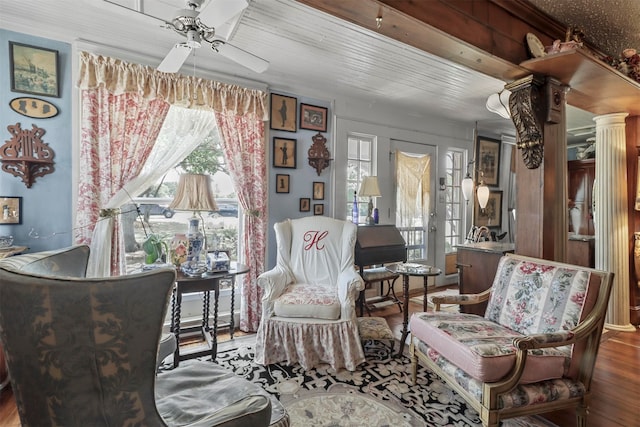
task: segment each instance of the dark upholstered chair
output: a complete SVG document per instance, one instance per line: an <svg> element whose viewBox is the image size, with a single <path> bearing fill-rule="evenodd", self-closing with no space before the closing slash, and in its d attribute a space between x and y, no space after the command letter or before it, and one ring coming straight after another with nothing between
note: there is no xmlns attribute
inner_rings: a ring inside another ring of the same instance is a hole
<svg viewBox="0 0 640 427"><path fill-rule="evenodd" d="M157 352L169 299L175 280L175 270L163 269L126 276L88 279L84 277L89 250L85 245L62 250L17 256L0 261L0 336L7 358L12 387L23 426L63 425L68 426L122 426L129 425L162 426L169 425L192 426L247 426L288 425L288 418L281 405L258 386L211 362L191 361L175 369L156 374Z"/></svg>

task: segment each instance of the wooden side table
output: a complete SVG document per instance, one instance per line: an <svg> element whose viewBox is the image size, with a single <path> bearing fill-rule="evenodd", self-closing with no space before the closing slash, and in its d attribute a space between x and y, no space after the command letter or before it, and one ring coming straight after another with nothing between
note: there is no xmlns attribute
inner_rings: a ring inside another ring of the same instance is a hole
<svg viewBox="0 0 640 427"><path fill-rule="evenodd" d="M235 276L249 272L248 266L241 264L232 264L232 268L228 272L212 273L205 273L199 277L189 277L178 271L176 282L172 295L171 316L171 331L175 334L177 346L174 355L174 367L179 366L179 361L204 356L210 354L214 362L216 358L217 350L218 308L219 304L220 280L231 280L232 282L230 334L233 338L234 320L234 298ZM203 292L203 303L202 322L200 326L181 328L181 306L183 294ZM180 333L200 332L208 347L204 350L198 350L181 354L180 347ZM212 290L214 294L213 326L209 327L210 294Z"/></svg>
<svg viewBox="0 0 640 427"><path fill-rule="evenodd" d="M428 281L429 277L434 277L439 275L443 272L438 268L432 267L422 260L413 260L409 263L399 263L387 266L387 270L392 273L402 275L403 279L403 326L398 355L402 356L406 338L408 334L409 312L409 277L414 276L424 277L423 286L423 311L427 311L427 295ZM406 266L415 265L414 269Z"/></svg>

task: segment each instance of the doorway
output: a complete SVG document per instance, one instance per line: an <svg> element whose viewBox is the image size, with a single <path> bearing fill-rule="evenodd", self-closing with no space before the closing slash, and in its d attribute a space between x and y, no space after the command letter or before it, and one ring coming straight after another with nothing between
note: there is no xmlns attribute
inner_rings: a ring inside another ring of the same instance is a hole
<svg viewBox="0 0 640 427"><path fill-rule="evenodd" d="M429 264L435 266L436 258L436 235L437 231L436 210L436 192L437 150L436 146L405 141L391 140L391 150L395 158L393 165L395 212L395 224L401 232L407 245L407 255L408 261L419 259L423 259Z"/></svg>

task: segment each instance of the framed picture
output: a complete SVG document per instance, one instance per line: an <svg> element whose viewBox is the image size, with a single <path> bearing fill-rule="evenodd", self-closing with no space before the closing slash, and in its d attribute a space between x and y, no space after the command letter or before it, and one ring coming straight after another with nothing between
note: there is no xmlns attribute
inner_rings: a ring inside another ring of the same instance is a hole
<svg viewBox="0 0 640 427"><path fill-rule="evenodd" d="M58 51L49 49L32 46L14 42L9 42L10 68L11 91L54 97L60 97L59 86L58 57Z"/></svg>
<svg viewBox="0 0 640 427"><path fill-rule="evenodd" d="M476 157L477 161L476 178L476 182L484 181L487 186L499 186L500 158L501 144L499 140L491 139L483 137L478 137Z"/></svg>
<svg viewBox="0 0 640 427"><path fill-rule="evenodd" d="M324 182L313 182L313 200L324 200Z"/></svg>
<svg viewBox="0 0 640 427"><path fill-rule="evenodd" d="M328 109L323 107L314 106L306 104L300 104L300 129L315 130L321 132L327 132L327 115Z"/></svg>
<svg viewBox="0 0 640 427"><path fill-rule="evenodd" d="M314 204L314 215L324 215L324 204Z"/></svg>
<svg viewBox="0 0 640 427"><path fill-rule="evenodd" d="M277 174L276 177L276 193L289 193L290 191L290 175L286 174Z"/></svg>
<svg viewBox="0 0 640 427"><path fill-rule="evenodd" d="M502 199L503 191L491 191L489 195L487 206L483 209L481 209L476 195L475 199L474 220L474 226L501 227L502 213Z"/></svg>
<svg viewBox="0 0 640 427"><path fill-rule="evenodd" d="M274 137L273 140L273 166L277 168L296 168L296 150L297 140L293 139Z"/></svg>
<svg viewBox="0 0 640 427"><path fill-rule="evenodd" d="M297 98L272 93L271 96L270 124L270 129L292 132L297 132L296 124Z"/></svg>
<svg viewBox="0 0 640 427"><path fill-rule="evenodd" d="M0 224L22 224L22 197L0 197L0 205L1 209L0 214Z"/></svg>
<svg viewBox="0 0 640 427"><path fill-rule="evenodd" d="M310 210L310 198L300 198L299 207L299 211L302 212L309 212Z"/></svg>

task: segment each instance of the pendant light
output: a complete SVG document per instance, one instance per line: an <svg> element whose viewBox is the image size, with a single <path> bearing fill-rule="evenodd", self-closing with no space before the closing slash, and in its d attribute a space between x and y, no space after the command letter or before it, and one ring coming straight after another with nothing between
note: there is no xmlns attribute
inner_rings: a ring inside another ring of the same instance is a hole
<svg viewBox="0 0 640 427"><path fill-rule="evenodd" d="M490 191L487 185L484 184L483 179L483 173L484 172L480 171L480 183L477 188L476 193L477 191L478 202L481 209L485 209L487 205L489 198Z"/></svg>

